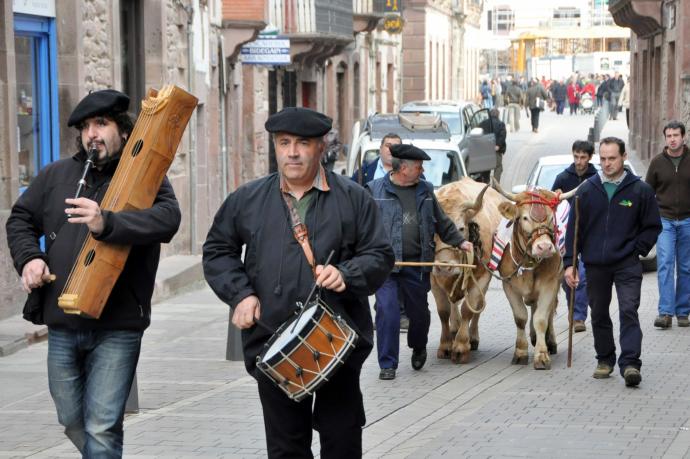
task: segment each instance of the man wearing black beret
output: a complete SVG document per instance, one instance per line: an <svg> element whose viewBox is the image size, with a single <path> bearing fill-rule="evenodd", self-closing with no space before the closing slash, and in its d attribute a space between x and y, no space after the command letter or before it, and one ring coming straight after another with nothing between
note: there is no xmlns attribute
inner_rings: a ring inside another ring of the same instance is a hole
<svg viewBox="0 0 690 459"><path fill-rule="evenodd" d="M396 261L417 262L433 262L435 255L434 235L438 234L443 242L469 252L473 250L472 243L465 240L451 219L445 214L435 197L432 183L419 179L424 171L422 162L430 159L426 152L410 144L391 145L393 160L391 173L367 184L382 213L384 229L392 243ZM426 362L427 355L426 350L430 320L427 297L430 289L430 267L396 266L384 284L376 293L376 328L378 359L380 368L379 379L390 380L395 378L399 357L400 311L398 294L402 295L409 322L407 337L408 345L412 350L411 364L414 370L420 370Z"/></svg>
<svg viewBox="0 0 690 459"><path fill-rule="evenodd" d="M387 238L375 203L365 190L347 178L326 171L320 164L325 145L323 137L331 128L331 119L323 114L306 108L289 107L269 117L265 125L275 145L278 172L241 186L227 198L217 213L203 248L203 264L206 280L217 295L233 309L232 323L242 331L244 357L247 371L257 379L259 395L262 404L269 457L311 457L312 427L320 433L321 457L336 458L356 458L362 455L362 428L366 422L359 380L362 364L373 348L373 328L367 297L383 284L393 265L393 251ZM256 360L273 333L266 328L277 329L293 316L297 302L305 302L315 282L320 288L320 297L338 315L342 316L359 336L355 348L339 369L311 395L298 402L292 400L257 367ZM330 264L325 263L332 251Z"/></svg>
<svg viewBox="0 0 690 459"><path fill-rule="evenodd" d="M132 117L127 113L129 98L121 92L108 89L90 93L78 103L67 122L78 130L76 155L53 162L41 170L14 205L6 225L8 245L23 287L29 296L23 313L27 320L48 325L48 381L60 423L64 426L66 434L84 457L122 457L124 409L137 365L143 333L150 323L150 303L160 251L160 242L169 242L178 229L181 219L179 207L170 183L165 179L151 208L118 212L102 210L100 205L115 172L124 146L133 129ZM80 248L89 232L98 241L132 246L128 259L98 320L65 313L58 305L58 300ZM74 198L87 161L95 164L86 177L81 196ZM45 253L41 248L39 239L45 236ZM55 282L50 282L50 274L56 274Z"/></svg>

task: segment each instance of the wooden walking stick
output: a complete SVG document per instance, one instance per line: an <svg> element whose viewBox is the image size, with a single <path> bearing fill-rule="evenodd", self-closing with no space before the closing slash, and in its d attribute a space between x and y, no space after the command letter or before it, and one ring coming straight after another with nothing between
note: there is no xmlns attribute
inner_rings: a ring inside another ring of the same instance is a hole
<svg viewBox="0 0 690 459"><path fill-rule="evenodd" d="M568 350L567 357L567 367L570 368L572 364L572 349L573 331L574 325L573 321L575 293L576 287L571 287L570 293L569 310L568 314L569 318ZM573 269L577 278L579 275L579 269L578 271L579 264L578 260L577 247L579 224L579 196L575 196L574 200L575 212L575 225L573 245Z"/></svg>

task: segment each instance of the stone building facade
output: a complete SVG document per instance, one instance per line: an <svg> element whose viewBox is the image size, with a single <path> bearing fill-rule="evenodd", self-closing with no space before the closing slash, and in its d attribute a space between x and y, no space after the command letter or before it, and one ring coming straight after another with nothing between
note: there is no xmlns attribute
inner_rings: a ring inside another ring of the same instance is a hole
<svg viewBox="0 0 690 459"><path fill-rule="evenodd" d="M630 138L631 148L637 151L642 159L648 160L662 151L664 144L662 129L667 122L674 119L682 121L687 125L690 121L690 50L687 45L690 35L690 3L678 0L659 0L651 1L629 0L609 0L609 9L616 23L620 26L630 28L633 33L631 44Z"/></svg>
<svg viewBox="0 0 690 459"><path fill-rule="evenodd" d="M479 54L478 43L467 39L478 37L479 21L482 7L481 2L474 0L407 0L403 12L405 27L403 34L403 68L402 72L403 86L403 102L418 100L443 100L460 99L471 100L475 98L479 86L478 81L479 66L478 61Z"/></svg>

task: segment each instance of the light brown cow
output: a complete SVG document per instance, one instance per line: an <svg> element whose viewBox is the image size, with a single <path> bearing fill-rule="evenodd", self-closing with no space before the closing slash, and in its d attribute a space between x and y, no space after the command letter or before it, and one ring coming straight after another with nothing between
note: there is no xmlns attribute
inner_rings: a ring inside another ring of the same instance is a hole
<svg viewBox="0 0 690 459"><path fill-rule="evenodd" d="M474 276L467 279L466 292L462 290L463 274L461 268L449 268L435 267L431 275L431 289L435 299L442 328L440 343L437 354L438 358L450 358L455 362L468 363L470 356L470 350L476 350L479 343L478 322L480 313L485 307L484 297L491 279L491 275L482 264L475 261L477 267L472 270ZM473 243L486 263L489 259L493 235L501 219L497 206L506 200L492 188L468 178L441 187L436 194L439 203L446 213L451 218L465 238ZM466 261L459 250L443 243L436 237L436 261L455 263Z"/></svg>
<svg viewBox="0 0 690 459"><path fill-rule="evenodd" d="M512 363L517 364L528 364L528 344L526 339L525 328L528 317L527 305L532 307L531 333L532 342L535 347L533 363L535 369L550 369L551 363L549 354L556 354L556 344L553 326L553 317L557 303L557 296L563 273L561 258L556 242L556 220L554 212L559 202L572 196L577 189L565 194L560 194L540 189L514 194L503 191L498 183L494 180L494 187L511 202L505 202L499 205L500 213L514 224L511 242L506 248L498 268L499 272L503 279L503 287L512 309L517 330L516 347Z"/></svg>

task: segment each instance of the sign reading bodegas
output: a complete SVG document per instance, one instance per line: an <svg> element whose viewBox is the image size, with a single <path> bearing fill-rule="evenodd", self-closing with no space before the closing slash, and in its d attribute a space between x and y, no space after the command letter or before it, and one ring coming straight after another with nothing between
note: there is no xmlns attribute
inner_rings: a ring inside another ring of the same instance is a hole
<svg viewBox="0 0 690 459"><path fill-rule="evenodd" d="M255 41L248 43L241 47L240 53L243 64L276 65L287 65L291 63L290 50L290 41L287 37L276 35L266 35L260 34Z"/></svg>

